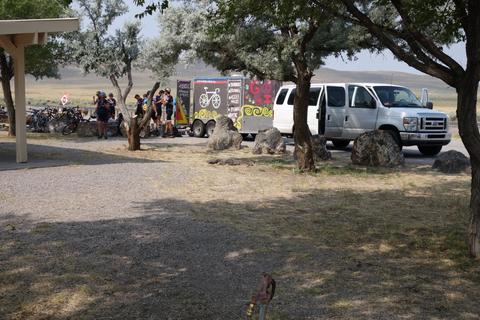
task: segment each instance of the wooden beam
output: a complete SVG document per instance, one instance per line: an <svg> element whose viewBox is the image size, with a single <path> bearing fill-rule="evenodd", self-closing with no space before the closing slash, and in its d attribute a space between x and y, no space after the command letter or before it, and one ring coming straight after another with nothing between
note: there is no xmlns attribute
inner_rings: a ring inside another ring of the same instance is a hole
<svg viewBox="0 0 480 320"><path fill-rule="evenodd" d="M15 94L16 137L16 157L17 163L23 163L27 162L27 150L26 127L26 108L25 85L25 51L23 46L19 46L14 55L14 72Z"/></svg>
<svg viewBox="0 0 480 320"><path fill-rule="evenodd" d="M17 48L13 43L10 37L6 35L0 35L0 46L6 50L10 55L14 56L17 49Z"/></svg>
<svg viewBox="0 0 480 320"><path fill-rule="evenodd" d="M41 45L46 45L48 41L48 33L44 32L46 33L39 33L38 36L38 44Z"/></svg>
<svg viewBox="0 0 480 320"><path fill-rule="evenodd" d="M80 26L79 19L77 18L64 18L60 19L41 19L19 20L0 20L0 34L16 34L37 33L41 33L45 32L49 33L56 32L70 32L79 30Z"/></svg>
<svg viewBox="0 0 480 320"><path fill-rule="evenodd" d="M26 34L15 34L13 37L15 46L19 47L20 46L25 46L38 44L38 33L28 33Z"/></svg>

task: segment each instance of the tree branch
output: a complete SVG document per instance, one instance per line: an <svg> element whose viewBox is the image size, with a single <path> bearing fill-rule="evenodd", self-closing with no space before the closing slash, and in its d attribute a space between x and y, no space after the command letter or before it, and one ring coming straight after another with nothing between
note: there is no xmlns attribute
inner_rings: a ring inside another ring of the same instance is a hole
<svg viewBox="0 0 480 320"><path fill-rule="evenodd" d="M123 98L126 104L126 100L133 87L132 69L131 64L127 64L127 76L128 82L123 94Z"/></svg>
<svg viewBox="0 0 480 320"><path fill-rule="evenodd" d="M456 73L460 74L464 72L463 67L459 64L452 58L448 55L443 52L432 40L424 36L410 18L408 13L406 12L405 7L402 0L390 0L393 5L396 9L402 19L402 23L405 29L411 34L414 41L418 41L429 53L440 61L453 71Z"/></svg>
<svg viewBox="0 0 480 320"><path fill-rule="evenodd" d="M141 129L142 128L146 125L147 125L151 118L152 109L153 103L153 97L160 86L160 82L156 82L152 88L149 95L147 102L147 106L148 106L143 118L140 124Z"/></svg>
<svg viewBox="0 0 480 320"><path fill-rule="evenodd" d="M358 9L354 3L354 0L341 0L344 4L349 12L356 18L361 25L368 29L370 33L378 38L396 57L405 62L412 67L427 74L441 79L448 84L456 88L457 82L456 84L457 79L452 74L448 68L440 68L438 64L426 64L410 53L406 51L391 39L382 27L376 24L365 14Z"/></svg>

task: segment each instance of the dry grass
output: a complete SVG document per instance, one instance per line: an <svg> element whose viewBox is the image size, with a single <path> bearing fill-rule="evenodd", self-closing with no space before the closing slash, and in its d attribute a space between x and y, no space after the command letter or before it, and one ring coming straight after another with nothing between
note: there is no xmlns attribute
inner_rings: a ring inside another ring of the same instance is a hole
<svg viewBox="0 0 480 320"><path fill-rule="evenodd" d="M465 231L468 221L469 175L444 175L423 167L408 166L401 170L381 169L367 169L349 165L347 159L342 158L318 166L319 172L312 174L297 174L291 156L263 157L251 156L248 149L237 152L228 152L220 155L205 153L202 148L191 148L187 154L181 147L157 146L144 151L142 157L152 158L159 157L164 160L192 165L201 177L170 191L170 210L189 213L207 220L225 224L252 235L267 237L278 246L257 249L271 251L281 250L288 253L288 263L274 273L281 279L297 279L296 288L326 305L329 313L343 319L373 317L382 314L394 317L417 318L422 314L440 318L478 319L480 310L471 297L480 289L479 264L468 257ZM206 159L217 156L252 160L245 165L229 167L207 165ZM326 251L330 259L322 260Z"/></svg>
<svg viewBox="0 0 480 320"><path fill-rule="evenodd" d="M274 258L272 271L279 284L276 302L268 319L290 319L294 307L313 311L312 319L328 318L341 319L479 319L480 309L476 297L480 288L480 265L468 257L465 239L468 220L469 175L445 175L432 171L427 167L407 166L401 169L368 169L350 165L347 157L341 156L330 162L319 164L317 173L297 174L291 156L253 156L248 148L220 153L208 153L203 146L181 146L171 143L145 145L142 152L126 152L123 147L105 150L105 154L164 161L181 170L163 171L160 177L149 177L152 187L163 197L154 203L137 204L148 214L155 214L160 207L174 213L185 213L199 220L227 226L252 239L251 245L240 250L233 250L224 256L225 262L255 255ZM72 312L94 307L100 293L120 291L119 284L91 273L75 274L75 260L72 256L71 266L63 259L65 273L61 276L53 276L35 284L37 292L45 292L34 300L18 299L4 310L20 310L11 319L57 318L68 319ZM0 282L5 285L1 291L17 285L18 276L27 269L0 273ZM237 166L209 165L206 160L213 158L236 158L243 163ZM38 224L30 231L34 235L42 235L51 231L50 224ZM166 183L180 173L187 177L184 184L169 187ZM109 249L98 249L99 257L111 257L117 253ZM3 243L0 252L9 250L9 243ZM55 291L55 283L61 283L63 290ZM172 275L165 273L165 280ZM23 257L25 263L31 258Z"/></svg>

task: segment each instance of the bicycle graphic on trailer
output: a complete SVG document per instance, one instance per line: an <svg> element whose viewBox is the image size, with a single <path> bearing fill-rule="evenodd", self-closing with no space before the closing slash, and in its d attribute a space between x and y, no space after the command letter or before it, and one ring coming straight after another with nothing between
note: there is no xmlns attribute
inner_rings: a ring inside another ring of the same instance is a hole
<svg viewBox="0 0 480 320"><path fill-rule="evenodd" d="M208 87L204 87L205 91L205 93L201 94L199 98L199 102L201 107L203 108L207 108L210 104L211 103L213 107L213 108L218 109L220 106L221 102L221 98L219 94L221 88L217 88L216 87L214 91L208 91Z"/></svg>

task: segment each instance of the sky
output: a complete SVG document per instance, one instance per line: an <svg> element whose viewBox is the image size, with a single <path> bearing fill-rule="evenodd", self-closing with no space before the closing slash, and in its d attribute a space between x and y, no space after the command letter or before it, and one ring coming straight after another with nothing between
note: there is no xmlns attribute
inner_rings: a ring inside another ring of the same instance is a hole
<svg viewBox="0 0 480 320"><path fill-rule="evenodd" d="M357 55L354 61L346 59L332 57L326 59L324 67L345 71L392 71L413 73L418 74L422 73L404 63L396 60L390 52L387 50L380 54L372 54L367 51L363 51ZM153 16L148 16L142 19L142 35L146 38L152 38L159 34L159 28L156 21L156 15ZM125 0L129 7L129 12L115 21L115 28L121 27L125 21L131 20L135 19L135 14L139 13L143 10L135 5L132 0ZM459 62L464 66L466 61L465 52L465 46L461 44L457 44L445 50Z"/></svg>

